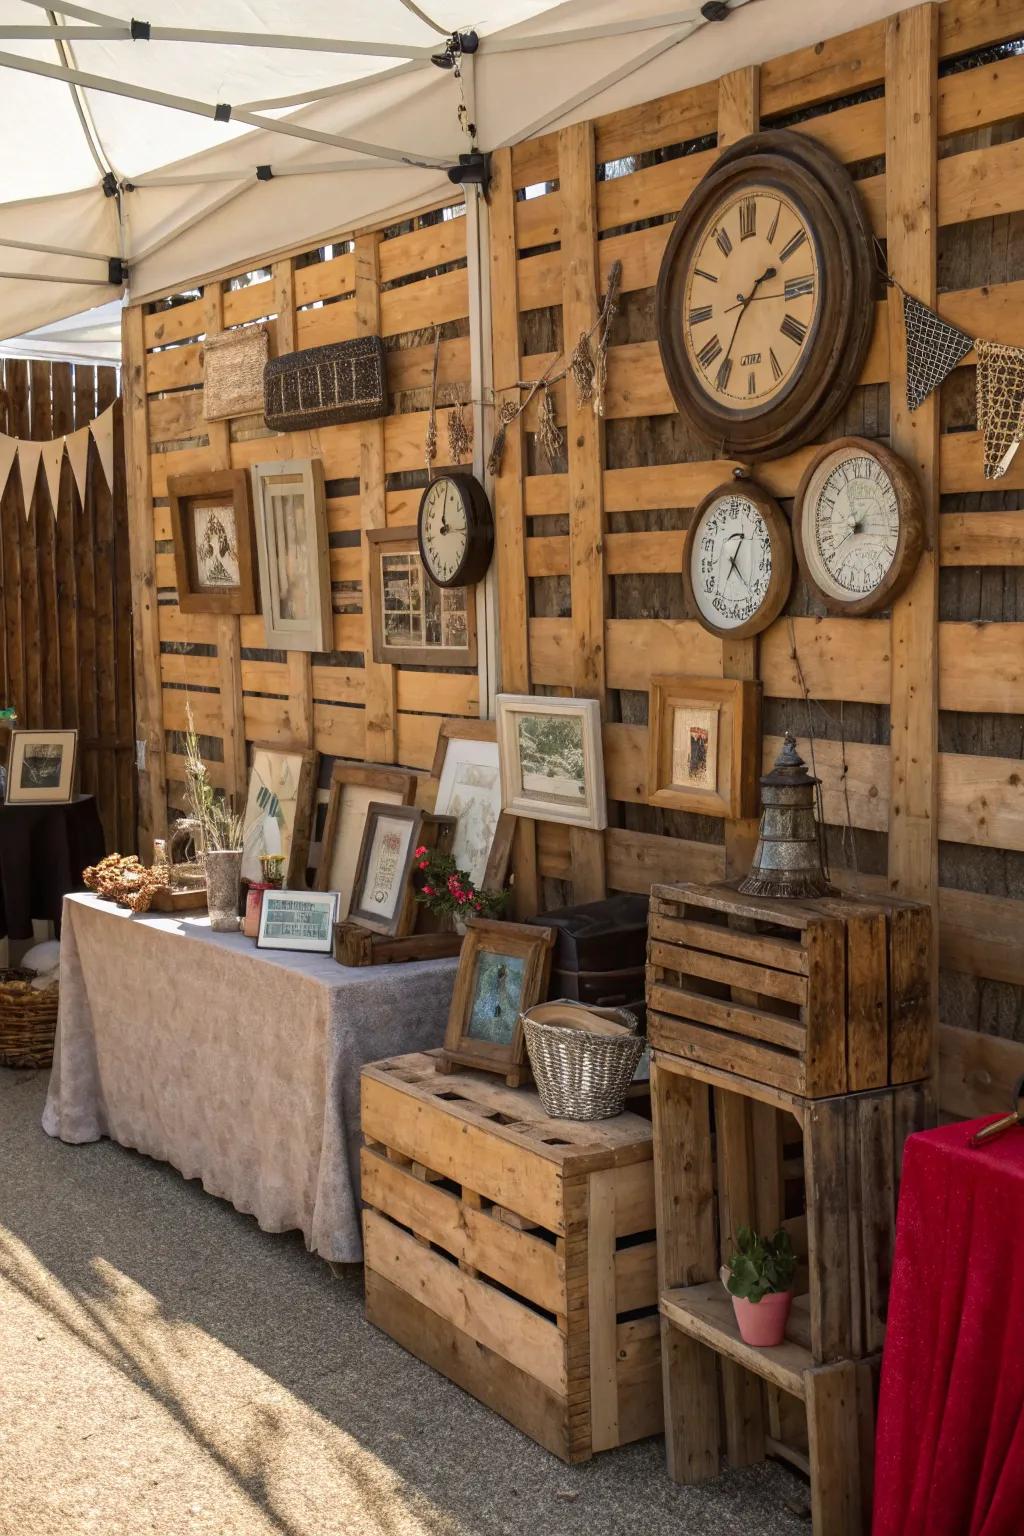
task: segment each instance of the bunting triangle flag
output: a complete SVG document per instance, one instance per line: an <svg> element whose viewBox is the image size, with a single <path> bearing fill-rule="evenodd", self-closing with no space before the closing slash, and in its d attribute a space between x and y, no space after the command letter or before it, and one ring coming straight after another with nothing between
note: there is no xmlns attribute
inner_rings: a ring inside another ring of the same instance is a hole
<svg viewBox="0 0 1024 1536"><path fill-rule="evenodd" d="M103 473L109 490L113 493L114 481L114 407L112 404L90 424L90 430L96 444Z"/></svg>
<svg viewBox="0 0 1024 1536"><path fill-rule="evenodd" d="M52 512L56 520L60 490L61 472L65 441L63 436L42 444L42 462L49 493Z"/></svg>
<svg viewBox="0 0 1024 1536"><path fill-rule="evenodd" d="M18 453L19 469L23 494L24 509L26 520L30 517L33 497L43 445L39 441L20 440L18 444Z"/></svg>
<svg viewBox="0 0 1024 1536"><path fill-rule="evenodd" d="M906 359L906 397L909 411L915 411L928 395L942 383L974 346L974 340L960 329L944 320L934 311L909 293L903 292Z"/></svg>
<svg viewBox="0 0 1024 1536"><path fill-rule="evenodd" d="M18 439L0 434L0 496L5 489L18 449Z"/></svg>
<svg viewBox="0 0 1024 1536"><path fill-rule="evenodd" d="M87 425L68 435L65 440L69 460L81 503L84 505L86 497L90 429ZM2 462L0 462L0 471L2 471Z"/></svg>

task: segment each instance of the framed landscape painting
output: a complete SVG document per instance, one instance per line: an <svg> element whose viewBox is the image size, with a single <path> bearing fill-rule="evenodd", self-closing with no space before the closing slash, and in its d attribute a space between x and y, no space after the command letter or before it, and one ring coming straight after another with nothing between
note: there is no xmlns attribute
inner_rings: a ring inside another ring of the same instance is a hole
<svg viewBox="0 0 1024 1536"><path fill-rule="evenodd" d="M167 482L179 609L184 613L251 614L257 611L253 557L253 513L249 479L244 470L219 470L169 478Z"/></svg>
<svg viewBox="0 0 1024 1536"><path fill-rule="evenodd" d="M267 647L321 653L333 649L333 616L323 467L319 459L258 463L251 470L254 499L260 585Z"/></svg>
<svg viewBox="0 0 1024 1536"><path fill-rule="evenodd" d="M656 806L733 819L758 814L760 756L760 685L750 681L682 676L653 676L650 683L647 800Z"/></svg>
<svg viewBox="0 0 1024 1536"><path fill-rule="evenodd" d="M243 828L242 878L252 881L261 880L260 856L277 855L285 859L285 881L290 886L305 884L305 866L308 849L316 752L256 744L253 748Z"/></svg>
<svg viewBox="0 0 1024 1536"><path fill-rule="evenodd" d="M503 809L516 815L596 829L607 827L607 812L601 736L600 706L596 700L555 698L499 694L497 698L497 729L501 772Z"/></svg>
<svg viewBox="0 0 1024 1536"><path fill-rule="evenodd" d="M68 803L74 798L78 731L73 729L39 730L13 729L10 733L7 766L6 804L23 804Z"/></svg>

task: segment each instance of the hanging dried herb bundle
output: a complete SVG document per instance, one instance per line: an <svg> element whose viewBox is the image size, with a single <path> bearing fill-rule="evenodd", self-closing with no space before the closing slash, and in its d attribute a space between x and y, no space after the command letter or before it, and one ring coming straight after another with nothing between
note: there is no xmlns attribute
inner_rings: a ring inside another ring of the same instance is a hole
<svg viewBox="0 0 1024 1536"><path fill-rule="evenodd" d="M599 331L596 360L594 370L593 405L596 416L604 416L604 399L607 377L607 354L611 327L618 309L622 272L622 263L615 260L610 271L607 288L598 324Z"/></svg>
<svg viewBox="0 0 1024 1536"><path fill-rule="evenodd" d="M579 340L570 360L570 367L576 390L577 406L582 407L594 399L594 390L596 371L596 366L588 334L584 332L580 336Z"/></svg>
<svg viewBox="0 0 1024 1536"><path fill-rule="evenodd" d="M467 415L465 403L460 391L454 404L450 409L447 418L448 438L450 462L455 465L460 465L471 452L472 444L472 424Z"/></svg>
<svg viewBox="0 0 1024 1536"><path fill-rule="evenodd" d="M429 476L437 456L438 439L436 422L437 386L441 332L439 326L434 327L434 346L432 370L430 407L426 429L424 446L426 467Z"/></svg>
<svg viewBox="0 0 1024 1536"><path fill-rule="evenodd" d="M549 467L554 468L562 451L563 443L562 433L557 423L554 398L548 385L545 383L540 403L538 430L537 436L539 449Z"/></svg>
<svg viewBox="0 0 1024 1536"><path fill-rule="evenodd" d="M508 425L520 415L520 404L511 400L503 400L498 409L498 424L493 437L488 457L487 468L490 475L496 477L500 474L507 434Z"/></svg>

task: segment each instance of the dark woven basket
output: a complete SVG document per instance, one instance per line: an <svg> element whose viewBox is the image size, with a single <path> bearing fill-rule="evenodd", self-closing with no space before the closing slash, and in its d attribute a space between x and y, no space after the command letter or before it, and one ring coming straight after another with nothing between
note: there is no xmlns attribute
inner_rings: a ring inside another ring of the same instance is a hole
<svg viewBox="0 0 1024 1536"><path fill-rule="evenodd" d="M25 969L0 969L0 1068L41 1068L51 1065L58 1014L58 986L53 986L40 991L27 986L34 974Z"/></svg>
<svg viewBox="0 0 1024 1536"><path fill-rule="evenodd" d="M264 413L267 426L280 431L311 430L321 427L383 417L388 414L388 388L385 353L380 336L365 336L288 354L268 361L264 375Z"/></svg>

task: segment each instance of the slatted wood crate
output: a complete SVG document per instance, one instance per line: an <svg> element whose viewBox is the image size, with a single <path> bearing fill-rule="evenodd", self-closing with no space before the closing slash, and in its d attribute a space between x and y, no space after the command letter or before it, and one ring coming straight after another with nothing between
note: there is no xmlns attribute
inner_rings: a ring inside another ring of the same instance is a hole
<svg viewBox="0 0 1024 1536"><path fill-rule="evenodd" d="M362 1178L367 1316L389 1335L567 1462L586 1460L593 1453L661 1431L662 1419L651 1123L633 1113L595 1124L550 1120L533 1090L509 1090L495 1078L474 1071L438 1076L433 1052L374 1064L362 1074Z"/></svg>
<svg viewBox="0 0 1024 1536"><path fill-rule="evenodd" d="M650 910L647 980L648 1032L654 1047L810 1098L916 1081L930 1075L933 1038L930 993L931 916L926 907L889 898L834 897L807 902L745 897L728 885L654 886Z"/></svg>

